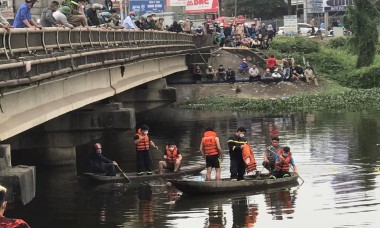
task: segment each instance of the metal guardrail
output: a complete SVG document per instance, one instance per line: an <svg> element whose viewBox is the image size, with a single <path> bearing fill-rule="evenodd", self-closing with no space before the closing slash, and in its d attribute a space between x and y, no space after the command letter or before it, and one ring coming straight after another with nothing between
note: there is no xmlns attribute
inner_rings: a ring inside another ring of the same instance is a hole
<svg viewBox="0 0 380 228"><path fill-rule="evenodd" d="M63 28L26 29L11 29L9 32L4 29L0 29L0 88L24 85L28 86L39 81L72 72L93 68L117 64L121 65L128 62L151 58L158 58L164 56L176 55L189 53L196 48L193 36L183 33L159 32L154 31L150 32L121 30L110 30L94 28L77 28L73 29Z"/></svg>
<svg viewBox="0 0 380 228"><path fill-rule="evenodd" d="M17 57L17 54L24 53L31 54L37 51L44 51L45 53L49 53L55 50L61 50L65 48L70 48L72 49L90 47L121 46L145 44L153 43L157 45L162 44L191 43L193 42L191 35L180 33L161 32L151 31L147 32L139 31L117 30L113 30L93 28L77 28L73 29L65 28L47 27L49 28L37 29L22 28L18 29L12 29L8 31L4 29L0 29L0 59L11 59Z"/></svg>

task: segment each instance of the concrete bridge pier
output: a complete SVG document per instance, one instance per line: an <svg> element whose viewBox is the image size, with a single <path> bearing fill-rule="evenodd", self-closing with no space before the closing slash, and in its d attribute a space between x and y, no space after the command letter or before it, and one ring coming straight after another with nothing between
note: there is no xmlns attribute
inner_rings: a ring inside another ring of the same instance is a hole
<svg viewBox="0 0 380 228"><path fill-rule="evenodd" d="M165 78L161 78L144 84L133 89L114 96L112 99L117 102L122 102L124 107L133 108L136 112L140 112L144 110L151 109L163 106L177 101L177 93L176 88L168 86Z"/></svg>

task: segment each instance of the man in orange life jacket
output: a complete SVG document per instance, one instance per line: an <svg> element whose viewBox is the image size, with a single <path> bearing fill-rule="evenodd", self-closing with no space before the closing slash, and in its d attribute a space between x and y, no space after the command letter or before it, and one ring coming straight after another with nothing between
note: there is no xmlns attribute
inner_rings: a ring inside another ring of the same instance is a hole
<svg viewBox="0 0 380 228"><path fill-rule="evenodd" d="M0 227L3 228L30 228L28 224L24 221L22 219L18 219L8 218L4 217L4 213L6 209L7 205L6 196L7 189L4 187L0 185Z"/></svg>
<svg viewBox="0 0 380 228"><path fill-rule="evenodd" d="M138 130L134 138L134 143L136 144L136 148L137 170L137 175L143 175L143 172L146 171L148 175L152 175L151 161L149 149L150 145L156 148L157 149L158 148L154 143L154 142L149 139L148 135L149 127L146 125L142 125Z"/></svg>
<svg viewBox="0 0 380 228"><path fill-rule="evenodd" d="M283 147L280 147L279 141L280 141L278 137L273 137L271 143L272 145L266 148L266 150L263 154L264 162L263 160L262 164L271 174L274 169L275 167L275 162L276 156L278 153L282 148Z"/></svg>
<svg viewBox="0 0 380 228"><path fill-rule="evenodd" d="M246 129L243 127L239 127L234 135L233 135L228 138L228 142L230 158L230 165L231 181L235 181L237 180L239 181L244 180L244 174L246 169L246 165L245 165L242 154L242 147L244 144L248 144L246 137L245 139Z"/></svg>
<svg viewBox="0 0 380 228"><path fill-rule="evenodd" d="M293 166L294 174L295 172L298 176L298 171L293 158L289 147L285 147L281 150L280 150L276 156L275 164L275 168L272 173L272 175L268 178L273 179L285 177L290 177L289 169L291 164Z"/></svg>
<svg viewBox="0 0 380 228"><path fill-rule="evenodd" d="M164 168L172 170L175 174L177 172L181 164L182 157L175 143L169 142L167 144L165 148L164 157L165 161L159 161L159 166L160 174L163 174Z"/></svg>
<svg viewBox="0 0 380 228"><path fill-rule="evenodd" d="M220 182L221 172L219 157L222 161L224 157L223 152L221 148L219 139L213 129L214 128L208 127L204 133L204 137L202 139L200 146L200 151L202 155L202 156L206 158L206 166L207 168L206 181L210 181L211 180L211 176L212 168L215 168L216 172L215 179Z"/></svg>

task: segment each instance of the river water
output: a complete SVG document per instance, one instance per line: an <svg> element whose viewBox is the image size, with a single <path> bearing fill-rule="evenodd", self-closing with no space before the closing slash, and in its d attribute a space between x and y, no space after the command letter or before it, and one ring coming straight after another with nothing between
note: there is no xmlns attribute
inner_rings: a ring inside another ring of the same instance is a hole
<svg viewBox="0 0 380 228"><path fill-rule="evenodd" d="M300 186L258 192L198 197L184 196L174 188L166 186L163 179L140 185L111 184L95 186L77 179L75 167L67 167L37 170L37 197L28 205L9 209L6 215L24 218L32 227L223 227L261 227L265 228L277 226L292 227L380 227L380 184L380 145L380 117L380 112L355 112L314 113L271 116L253 113L233 112L210 112L161 108L138 114L138 123L146 123L151 127L150 134L155 143L163 148L165 142L169 140L177 142L184 157L184 162L189 164L203 160L197 152L202 133L207 126L214 126L221 140L223 149L227 149L226 139L240 126L247 127L249 143L253 147L258 165L262 160L262 153L270 141L271 136L280 136L282 146L290 146L304 183ZM134 131L104 131L99 141L103 143L105 155L118 161L125 171L134 171L134 152L132 142ZM83 154L90 148L90 144L77 147L79 163L85 163ZM229 161L225 159L222 165L222 176L229 177ZM162 156L159 152L152 150L152 156L156 163Z"/></svg>

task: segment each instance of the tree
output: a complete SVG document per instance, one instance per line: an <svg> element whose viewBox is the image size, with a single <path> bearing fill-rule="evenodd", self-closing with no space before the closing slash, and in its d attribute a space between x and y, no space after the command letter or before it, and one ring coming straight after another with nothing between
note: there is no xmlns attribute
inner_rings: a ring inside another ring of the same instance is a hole
<svg viewBox="0 0 380 228"><path fill-rule="evenodd" d="M353 33L354 36L352 40L357 51L358 57L356 67L359 68L372 65L373 64L376 52L376 45L378 42L378 33L377 28L379 13L378 9L379 3L378 5L379 0L355 0L355 5L348 7L347 13L344 17L344 23L346 28Z"/></svg>

